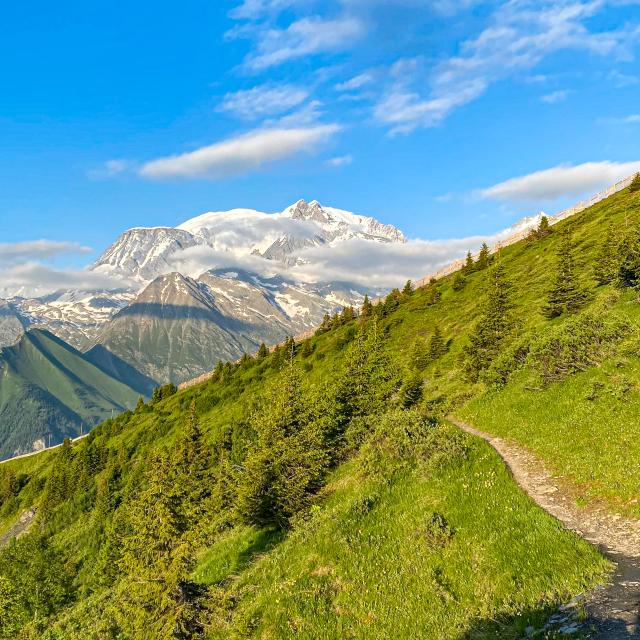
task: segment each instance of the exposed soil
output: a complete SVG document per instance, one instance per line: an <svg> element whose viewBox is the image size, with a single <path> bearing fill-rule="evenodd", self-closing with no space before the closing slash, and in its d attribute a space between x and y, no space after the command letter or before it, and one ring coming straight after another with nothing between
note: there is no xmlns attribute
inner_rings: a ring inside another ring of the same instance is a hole
<svg viewBox="0 0 640 640"><path fill-rule="evenodd" d="M613 514L600 507L592 506L578 507L574 498L558 480L549 472L538 458L517 444L478 430L453 418L451 422L468 433L483 439L493 447L506 463L518 485L542 508L590 543L598 547L603 554L616 564L616 569L609 578L609 583L584 596L579 604L586 609L587 619L579 624L566 620L564 626L570 634L581 632L587 637L608 640L640 638L640 521Z"/></svg>

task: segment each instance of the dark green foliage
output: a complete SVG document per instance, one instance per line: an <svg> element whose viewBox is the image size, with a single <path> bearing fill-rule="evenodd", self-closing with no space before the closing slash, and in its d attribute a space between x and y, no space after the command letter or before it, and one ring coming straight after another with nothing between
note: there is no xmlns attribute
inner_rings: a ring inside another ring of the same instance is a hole
<svg viewBox="0 0 640 640"><path fill-rule="evenodd" d="M429 342L428 349L429 358L432 362L436 360L446 353L446 345L440 329L438 325L436 325Z"/></svg>
<svg viewBox="0 0 640 640"><path fill-rule="evenodd" d="M177 392L177 388L175 384L169 383L158 387L156 387L153 392L151 402L154 404L163 400L173 395Z"/></svg>
<svg viewBox="0 0 640 640"><path fill-rule="evenodd" d="M464 289L466 285L466 279L463 273L463 271L459 271L456 275L453 282L452 287L454 291L458 292Z"/></svg>
<svg viewBox="0 0 640 640"><path fill-rule="evenodd" d="M470 381L477 381L481 371L489 367L498 354L503 342L513 328L511 286L506 276L505 267L501 262L492 268L490 275L490 286L484 305L483 312L470 336L469 342L464 349L464 363L465 371Z"/></svg>
<svg viewBox="0 0 640 640"><path fill-rule="evenodd" d="M427 367L430 361L429 350L429 346L426 340L421 337L417 337L414 342L410 356L410 366L417 371L422 371Z"/></svg>
<svg viewBox="0 0 640 640"><path fill-rule="evenodd" d="M556 270L551 288L548 294L547 301L543 310L545 317L550 318L555 318L565 313L569 314L574 313L583 305L586 299L586 293L579 283L575 264L573 243L569 231L565 230L558 248Z"/></svg>
<svg viewBox="0 0 640 640"><path fill-rule="evenodd" d="M262 342L257 352L256 356L258 360L262 360L265 358L269 355L269 350L265 344L266 343Z"/></svg>
<svg viewBox="0 0 640 640"><path fill-rule="evenodd" d="M620 266L620 238L615 226L610 223L606 232L599 246L594 263L594 276L598 285L605 285L614 282L618 274L618 270Z"/></svg>
<svg viewBox="0 0 640 640"><path fill-rule="evenodd" d="M367 319L371 316L373 311L373 307L371 303L367 294L365 294L361 310L360 317L363 319Z"/></svg>
<svg viewBox="0 0 640 640"><path fill-rule="evenodd" d="M639 173L637 174L636 174L629 187L629 191L633 193L640 191L640 173Z"/></svg>
<svg viewBox="0 0 640 640"><path fill-rule="evenodd" d="M475 270L481 270L485 269L489 266L490 262L490 254L488 245L485 243L483 243L480 250L475 266Z"/></svg>
<svg viewBox="0 0 640 640"><path fill-rule="evenodd" d="M466 255L465 261L463 269L463 273L466 275L470 275L474 270L475 266L473 258L471 251L468 251Z"/></svg>
<svg viewBox="0 0 640 640"><path fill-rule="evenodd" d="M309 357L313 354L314 348L309 339L308 339L303 342L302 347L300 353L301 357L305 359Z"/></svg>
<svg viewBox="0 0 640 640"><path fill-rule="evenodd" d="M551 233L551 229L547 215L542 215L539 222L538 226L534 229L531 230L527 238L529 242L533 241L543 239Z"/></svg>
<svg viewBox="0 0 640 640"><path fill-rule="evenodd" d="M407 280L402 290L402 293L405 298L409 297L413 292L414 288L411 280Z"/></svg>
<svg viewBox="0 0 640 640"><path fill-rule="evenodd" d="M422 398L423 388L424 383L422 377L417 373L413 373L406 379L401 388L401 403L404 408L408 409L419 403Z"/></svg>
<svg viewBox="0 0 640 640"><path fill-rule="evenodd" d="M640 290L640 225L637 225L625 234L620 244L619 251L619 263L617 277L617 282L620 287L625 288L629 288L637 291Z"/></svg>

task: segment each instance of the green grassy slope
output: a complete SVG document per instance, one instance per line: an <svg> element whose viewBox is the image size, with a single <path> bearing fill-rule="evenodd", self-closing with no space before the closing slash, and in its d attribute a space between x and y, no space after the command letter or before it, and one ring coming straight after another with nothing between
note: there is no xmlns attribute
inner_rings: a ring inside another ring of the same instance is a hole
<svg viewBox="0 0 640 640"><path fill-rule="evenodd" d="M114 624L108 607L125 575L104 580L107 536L126 535L126 519L147 485L144 477L159 450L172 455L179 447L191 403L213 454L210 483L217 505L197 527L197 560L190 576L208 592L208 637L248 637L265 638L420 637L433 638L509 637L601 578L606 564L588 545L560 528L516 489L501 463L487 446L446 426L443 418L454 413L484 430L507 435L535 451L575 489L577 496L637 514L634 493L640 485L637 445L640 369L637 294L611 285L597 287L592 274L604 232L610 223L625 231L640 222L640 194L626 190L553 228L549 237L504 248L499 258L511 283L516 328L503 345L501 366L472 384L464 374L463 355L489 289L490 270L473 271L456 291L453 276L379 307L377 324L364 324L379 337L393 389L366 417L349 422L340 454L306 505L283 527L243 521L237 511L247 466L264 408L258 399L272 391L283 364L282 354L224 369L216 378L103 424L68 454L72 469L85 469L84 482L51 500L51 478L60 473L63 453L12 462L3 467L3 473L23 474L22 487L6 492L0 510L0 521L5 527L25 508L36 503L46 515L44 530L57 550L74 566L69 600L54 608L50 638L111 638L103 625ZM302 373L304 391L321 407L358 349L360 320L352 320L311 339L307 350L298 348L295 360ZM547 320L542 313L563 228L572 229L579 279L589 298L579 314ZM437 325L448 344L447 352L417 371L412 363L416 339L430 339ZM416 374L423 387L411 403L430 426L418 426L402 408ZM560 360L564 370L553 379L541 375ZM595 344L585 360L573 337L582 345ZM397 426L411 423L400 447ZM428 455L420 453L424 437L429 440ZM308 423L322 430L322 415ZM104 500L104 486L110 487L108 504ZM100 460L86 471L87 460ZM354 372L353 388L361 383Z"/></svg>
<svg viewBox="0 0 640 640"><path fill-rule="evenodd" d="M0 380L0 457L31 450L36 440L51 437L51 442L59 442L65 437L79 435L81 429L87 430L112 414L134 406L139 394L86 360L81 353L46 331L34 330L26 333L17 345L4 349L0 355L0 366L2 373Z"/></svg>

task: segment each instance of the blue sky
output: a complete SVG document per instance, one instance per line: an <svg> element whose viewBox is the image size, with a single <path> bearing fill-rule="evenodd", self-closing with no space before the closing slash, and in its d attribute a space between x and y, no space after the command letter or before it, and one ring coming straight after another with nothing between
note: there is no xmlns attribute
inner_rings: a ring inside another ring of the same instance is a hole
<svg viewBox="0 0 640 640"><path fill-rule="evenodd" d="M85 264L128 226L175 225L204 211L246 207L275 212L302 197L366 214L397 225L411 238L454 238L498 232L526 214L558 210L623 175L640 169L640 0L274 0L155 2L104 1L51 3L37 0L3 6L0 39L2 90L0 105L0 268L24 263L63 266Z"/></svg>

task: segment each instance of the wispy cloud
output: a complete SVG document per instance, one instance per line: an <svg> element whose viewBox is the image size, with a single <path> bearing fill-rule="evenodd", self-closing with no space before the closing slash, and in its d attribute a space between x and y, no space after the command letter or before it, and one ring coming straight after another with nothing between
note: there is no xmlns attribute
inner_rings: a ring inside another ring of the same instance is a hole
<svg viewBox="0 0 640 640"><path fill-rule="evenodd" d="M297 106L306 100L310 92L305 88L288 84L280 85L268 84L226 94L219 108L221 112L227 112L244 119L253 120L285 112Z"/></svg>
<svg viewBox="0 0 640 640"><path fill-rule="evenodd" d="M328 165L334 167L340 167L348 165L353 162L353 157L350 153L346 155L330 158L327 162Z"/></svg>
<svg viewBox="0 0 640 640"><path fill-rule="evenodd" d="M296 20L284 28L259 26L254 29L242 29L236 33L240 36L248 36L255 39L255 50L246 57L245 66L253 71L260 71L293 60L325 52L341 51L352 46L366 32L361 21L354 17L346 16L333 19L324 19L316 15Z"/></svg>
<svg viewBox="0 0 640 640"><path fill-rule="evenodd" d="M590 194L636 172L640 171L640 161L622 163L618 162L603 161L585 163L573 166L569 165L562 165L507 180L487 188L480 190L475 194L482 198L516 202L537 202L552 201L562 197L579 196Z"/></svg>
<svg viewBox="0 0 640 640"><path fill-rule="evenodd" d="M344 82L340 83L335 86L338 91L349 91L358 89L372 82L373 80L373 76L370 72L366 72L355 76Z"/></svg>
<svg viewBox="0 0 640 640"><path fill-rule="evenodd" d="M266 164L281 160L304 151L313 151L315 146L326 141L339 131L340 127L335 124L285 129L260 129L186 153L162 158L147 163L140 169L140 176L156 180L187 179L220 179L244 174L257 169Z"/></svg>
<svg viewBox="0 0 640 640"><path fill-rule="evenodd" d="M480 97L492 84L519 72L531 70L550 54L566 49L583 50L595 55L624 57L638 39L640 33L634 24L616 31L590 31L587 22L608 4L605 0L578 0L550 1L514 0L501 4L495 11L488 26L481 31L478 36L461 43L459 54L439 62L429 76L419 64L414 72L395 79L375 108L374 115L379 121L391 125L393 133L407 133L418 127L434 127L454 110ZM422 89L426 84L428 91Z"/></svg>
<svg viewBox="0 0 640 640"><path fill-rule="evenodd" d="M89 178L96 180L111 178L127 171L131 168L131 162L124 159L113 159L105 162L99 167L91 169L87 172Z"/></svg>
<svg viewBox="0 0 640 640"><path fill-rule="evenodd" d="M37 240L13 243L0 243L0 265L10 265L31 260L37 260L51 258L62 254L85 253L90 253L92 249L74 242L62 241L55 241L42 239Z"/></svg>
<svg viewBox="0 0 640 640"><path fill-rule="evenodd" d="M567 90L558 90L541 96L540 100L545 103L550 104L554 104L565 101L568 96L570 92Z"/></svg>

